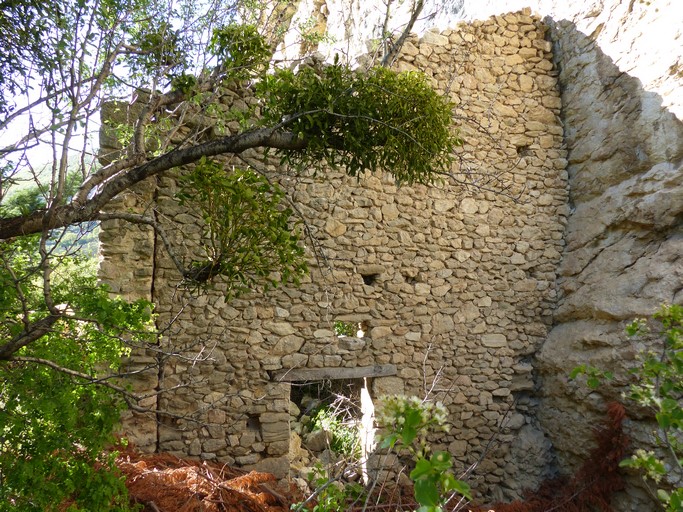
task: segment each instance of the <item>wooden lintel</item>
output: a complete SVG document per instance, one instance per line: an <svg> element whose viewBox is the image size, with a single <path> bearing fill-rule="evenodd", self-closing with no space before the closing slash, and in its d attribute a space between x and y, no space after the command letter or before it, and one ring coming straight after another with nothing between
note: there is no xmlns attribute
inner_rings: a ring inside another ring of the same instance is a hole
<svg viewBox="0 0 683 512"><path fill-rule="evenodd" d="M376 377L396 375L397 371L396 365L390 364L382 364L373 366L355 367L297 368L280 370L272 372L272 380L280 382L293 382L350 379L356 379L366 377Z"/></svg>

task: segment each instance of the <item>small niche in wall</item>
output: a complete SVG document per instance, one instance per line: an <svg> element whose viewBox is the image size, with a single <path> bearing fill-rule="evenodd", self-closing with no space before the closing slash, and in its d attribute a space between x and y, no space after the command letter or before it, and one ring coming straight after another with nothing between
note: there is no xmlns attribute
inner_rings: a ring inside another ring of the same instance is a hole
<svg viewBox="0 0 683 512"><path fill-rule="evenodd" d="M258 415L254 414L250 414L247 419L246 425L247 429L247 430L254 431L260 431L261 429L261 423Z"/></svg>
<svg viewBox="0 0 683 512"><path fill-rule="evenodd" d="M379 276L379 274L375 273L371 274L361 274L364 284L368 286L372 286L376 281Z"/></svg>
<svg viewBox="0 0 683 512"><path fill-rule="evenodd" d="M357 268L357 272L361 275L363 281L366 286L373 286L377 281L380 275L384 273L386 269L382 265L376 264L367 264L363 265L359 265Z"/></svg>
<svg viewBox="0 0 683 512"><path fill-rule="evenodd" d="M407 284L413 285L420 281L419 277L417 275L413 276L412 275L404 274L404 279Z"/></svg>
<svg viewBox="0 0 683 512"><path fill-rule="evenodd" d="M519 157L523 157L530 156L532 155L532 151L528 145L517 146L516 150Z"/></svg>

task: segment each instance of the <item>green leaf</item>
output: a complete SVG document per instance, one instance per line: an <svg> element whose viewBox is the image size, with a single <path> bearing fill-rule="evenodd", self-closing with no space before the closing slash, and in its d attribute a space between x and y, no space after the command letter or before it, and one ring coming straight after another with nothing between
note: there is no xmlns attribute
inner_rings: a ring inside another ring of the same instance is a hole
<svg viewBox="0 0 683 512"><path fill-rule="evenodd" d="M469 485L462 481L455 478L452 474L448 473L442 477L442 485L444 492L448 493L451 492L456 492L464 497L469 500L472 500L471 489Z"/></svg>
<svg viewBox="0 0 683 512"><path fill-rule="evenodd" d="M434 482L428 478L419 478L414 481L414 493L416 501L421 505L435 507L439 505L440 501L439 496L439 492Z"/></svg>
<svg viewBox="0 0 683 512"><path fill-rule="evenodd" d="M410 472L410 478L414 481L425 476L433 475L434 471L431 462L423 458L422 458L417 461L415 468Z"/></svg>
<svg viewBox="0 0 683 512"><path fill-rule="evenodd" d="M569 376L570 379L575 379L580 375L586 373L586 365L580 365L575 367L574 367L570 373Z"/></svg>
<svg viewBox="0 0 683 512"><path fill-rule="evenodd" d="M596 389L600 387L600 383L601 383L599 378L595 376L589 376L586 382L588 387L592 389Z"/></svg>
<svg viewBox="0 0 683 512"><path fill-rule="evenodd" d="M657 489L657 495L658 499L664 503L668 503L670 499L670 495L664 490L662 489Z"/></svg>
<svg viewBox="0 0 683 512"><path fill-rule="evenodd" d="M451 457L449 453L444 451L438 451L431 455L430 461L431 465L436 472L444 472L452 467Z"/></svg>

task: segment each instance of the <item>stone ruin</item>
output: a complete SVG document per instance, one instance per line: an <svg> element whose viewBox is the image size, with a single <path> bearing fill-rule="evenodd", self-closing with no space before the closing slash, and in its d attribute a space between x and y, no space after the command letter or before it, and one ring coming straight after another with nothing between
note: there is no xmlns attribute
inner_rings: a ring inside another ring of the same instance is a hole
<svg viewBox="0 0 683 512"><path fill-rule="evenodd" d="M624 319L669 296L658 288L626 311L607 311L596 318L607 338L598 343L590 304L595 293L617 294L612 281L594 286L585 274L602 254L623 257L634 247L647 247L637 229L631 244L614 250L605 232L621 233L619 212L630 211L667 228L657 236L668 266L647 282L660 283L667 272L666 290L680 288L670 299L680 302L681 204L665 210L639 200L653 191L663 202L681 198L680 160L651 150L649 160L619 175L609 174L610 157L624 159L618 149L610 156L608 142L579 158L591 121L571 84L578 76L571 64L557 71L546 24L527 10L408 39L396 64L397 70L422 70L456 104L455 117L464 142L454 173L465 181L397 187L389 175L369 174L357 180L334 170L321 174L296 174L254 151L226 160L226 165L253 165L281 184L297 207L316 242L309 250L311 273L302 285L246 295L226 304L221 286L197 296L182 291L177 271L151 230L114 221L103 223L101 235L101 276L119 295L154 300L160 326L170 326L159 340L161 347L202 359L159 357L155 352L137 353L126 363L130 369L144 369L133 383L138 390L162 392L145 403L159 414L127 414L123 427L142 450L158 450L293 476L290 448L297 407L292 406L293 391L299 383L332 380L358 384L364 380L371 397L397 393L441 399L450 412L451 431L433 440L436 448L449 450L462 470L479 461L470 483L497 499L513 499L561 467L575 466L581 446L566 431L576 425L590 439L585 415L598 412L600 399L589 397L566 379L572 365L583 360L575 344L605 343L617 351ZM169 229L178 251L189 255L202 232L194 213L178 206L174 175L142 184L116 201L115 208L150 212ZM357 325L363 336L337 336L335 322ZM595 54L602 78L612 72L598 48L576 47ZM549 27L565 46L578 36L567 27ZM224 101L246 105L255 100L238 92ZM608 272L623 287L631 286L633 273L623 279ZM643 123L639 113L618 111L633 122ZM680 122L661 113L669 127L680 130ZM117 149L104 132L103 152ZM627 92L633 85L625 78L614 77ZM680 138L672 154L682 156ZM467 179L479 180L480 187L467 186ZM612 220L603 222L603 208ZM647 152L651 138L641 142Z"/></svg>

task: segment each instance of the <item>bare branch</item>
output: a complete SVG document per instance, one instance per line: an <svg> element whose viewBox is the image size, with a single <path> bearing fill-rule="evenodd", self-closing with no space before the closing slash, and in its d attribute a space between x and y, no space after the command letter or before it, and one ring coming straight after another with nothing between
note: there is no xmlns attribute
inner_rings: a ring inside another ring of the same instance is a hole
<svg viewBox="0 0 683 512"><path fill-rule="evenodd" d="M383 58L381 62L381 66L389 67L393 64L419 16L424 6L424 0L417 0L413 7L410 20L396 42L394 43L390 42L388 50ZM387 5L387 10L390 8Z"/></svg>
<svg viewBox="0 0 683 512"><path fill-rule="evenodd" d="M113 390L123 396L130 408L137 412L150 412L150 409L142 407L136 404L143 398L129 391L123 387L102 379L68 368L61 366L53 361L41 358L23 356L19 356L9 359L13 361L40 364L51 368L56 371L82 380L88 383L100 385Z"/></svg>

